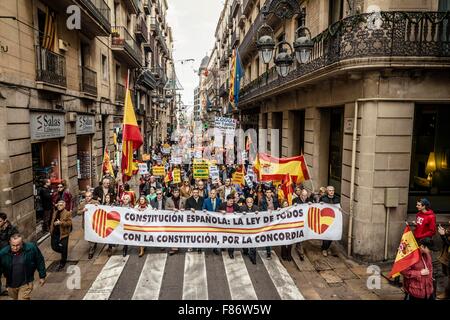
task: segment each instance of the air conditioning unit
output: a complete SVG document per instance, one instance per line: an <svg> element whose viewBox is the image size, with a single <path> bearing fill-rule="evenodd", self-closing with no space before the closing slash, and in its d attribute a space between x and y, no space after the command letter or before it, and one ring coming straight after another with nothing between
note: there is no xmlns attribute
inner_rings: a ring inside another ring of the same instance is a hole
<svg viewBox="0 0 450 320"><path fill-rule="evenodd" d="M67 52L69 49L69 45L70 47L69 43L61 39L59 39L59 50Z"/></svg>

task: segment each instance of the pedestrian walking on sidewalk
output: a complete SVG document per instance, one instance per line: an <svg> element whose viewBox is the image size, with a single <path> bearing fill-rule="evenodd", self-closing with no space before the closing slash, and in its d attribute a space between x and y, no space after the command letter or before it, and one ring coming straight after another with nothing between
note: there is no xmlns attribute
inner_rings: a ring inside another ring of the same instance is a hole
<svg viewBox="0 0 450 320"><path fill-rule="evenodd" d="M39 196L41 203L43 211L43 232L45 233L49 232L50 228L50 221L51 219L54 206L53 205L51 185L51 183L50 179L45 179L43 183L43 185L39 190Z"/></svg>
<svg viewBox="0 0 450 320"><path fill-rule="evenodd" d="M80 204L78 208L78 215L82 215L82 227L84 231L85 219L85 212L87 212L87 210L86 205L90 204L93 205L97 205L101 204L97 200L93 198L93 193L89 191L88 190L85 194L85 198ZM95 251L97 247L97 243L93 242L89 242L89 248L88 259L92 259L95 253Z"/></svg>
<svg viewBox="0 0 450 320"><path fill-rule="evenodd" d="M71 212L73 208L72 198L72 194L70 192L67 188L67 184L65 180L62 181L62 182L58 184L57 189L58 187L57 191L52 194L52 199L54 206L55 207L56 207L59 201L62 200L65 202L65 207L66 211ZM51 229L51 225L50 223L50 227Z"/></svg>
<svg viewBox="0 0 450 320"><path fill-rule="evenodd" d="M62 200L58 200L57 207L54 211L53 216L51 222L50 230L51 238L51 246L54 251L61 254L61 258L60 263L58 267L58 271L62 270L67 262L68 248L69 235L72 230L72 216L71 212L66 210L66 203Z"/></svg>
<svg viewBox="0 0 450 320"><path fill-rule="evenodd" d="M16 233L10 237L9 245L0 250L0 274L4 275L6 279L6 286L10 297L14 300L30 300L33 288L34 276L35 272L38 270L40 286L44 285L46 276L45 260L39 248L34 243L24 243L22 235Z"/></svg>

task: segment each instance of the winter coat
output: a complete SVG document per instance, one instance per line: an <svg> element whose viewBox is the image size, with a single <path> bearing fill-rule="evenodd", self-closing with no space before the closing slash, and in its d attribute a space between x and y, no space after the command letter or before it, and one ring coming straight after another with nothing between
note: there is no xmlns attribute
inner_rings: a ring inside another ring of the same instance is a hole
<svg viewBox="0 0 450 320"><path fill-rule="evenodd" d="M72 211L73 206L72 205L72 196L68 190L64 190L62 196L61 196L59 192L54 192L52 195L52 201L54 205L56 205L58 201L63 200L65 201L65 209L68 211Z"/></svg>
<svg viewBox="0 0 450 320"><path fill-rule="evenodd" d="M56 208L53 212L53 215L51 221L50 230L50 234L53 234L54 230L59 227L60 229L60 239L67 238L72 230L72 215L70 211L64 210L60 213L60 217L59 221L62 223L58 226L55 226L54 223L56 220L57 212Z"/></svg>
<svg viewBox="0 0 450 320"><path fill-rule="evenodd" d="M187 199L185 207L186 210L194 209L195 210L202 210L203 208L204 197L199 197L197 201L192 197L191 197Z"/></svg>
<svg viewBox="0 0 450 320"><path fill-rule="evenodd" d="M221 204L222 204L222 200L218 197L216 197L216 206L215 210L213 210L212 199L210 198L206 198L204 201L203 206L203 210L205 210L213 212L215 211L216 212L218 211Z"/></svg>
<svg viewBox="0 0 450 320"><path fill-rule="evenodd" d="M328 197L328 195L325 195L320 198L320 202L321 202L329 204L339 204L340 202L340 197L336 195L333 196L333 198Z"/></svg>
<svg viewBox="0 0 450 320"><path fill-rule="evenodd" d="M267 211L268 209L268 205L266 197L264 196L261 200L259 204L261 211ZM274 210L277 210L280 206L277 198L275 197L273 197L273 200Z"/></svg>
<svg viewBox="0 0 450 320"><path fill-rule="evenodd" d="M158 201L156 197L155 199L151 200L150 204L153 209L158 209ZM163 197L162 200L162 210L165 210L166 208L166 198Z"/></svg>
<svg viewBox="0 0 450 320"><path fill-rule="evenodd" d="M405 292L416 298L429 298L433 294L432 263L432 258L430 254L420 252L421 259L415 264L400 273L404 276L404 288ZM421 275L421 270L426 267L429 271L429 275Z"/></svg>
<svg viewBox="0 0 450 320"><path fill-rule="evenodd" d="M166 210L174 210L176 209L175 204L173 198L174 197L168 197L165 204ZM186 204L186 200L184 197L180 197L179 210L184 210Z"/></svg>

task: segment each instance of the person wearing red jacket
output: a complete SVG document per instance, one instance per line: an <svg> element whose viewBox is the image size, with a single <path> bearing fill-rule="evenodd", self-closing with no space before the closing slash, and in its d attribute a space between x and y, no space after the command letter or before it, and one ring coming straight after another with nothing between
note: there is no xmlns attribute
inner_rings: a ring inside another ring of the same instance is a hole
<svg viewBox="0 0 450 320"><path fill-rule="evenodd" d="M58 187L58 190L52 194L52 201L55 208L56 208L57 204L61 200L65 202L65 209L69 212L71 212L73 208L72 196L70 192L67 188L67 185L65 180L63 180L61 184L60 182L57 187Z"/></svg>
<svg viewBox="0 0 450 320"><path fill-rule="evenodd" d="M433 250L433 243L431 238L424 238L419 241L420 258L418 262L401 272L404 278L403 284L405 292L405 300L435 300L433 281L433 271L431 251L429 250Z"/></svg>
<svg viewBox="0 0 450 320"><path fill-rule="evenodd" d="M420 240L426 238L432 238L436 233L436 217L433 211L430 207L431 207L429 200L424 198L418 201L416 205L418 212L416 215L416 220L412 222L416 227L414 231L414 235L417 240Z"/></svg>

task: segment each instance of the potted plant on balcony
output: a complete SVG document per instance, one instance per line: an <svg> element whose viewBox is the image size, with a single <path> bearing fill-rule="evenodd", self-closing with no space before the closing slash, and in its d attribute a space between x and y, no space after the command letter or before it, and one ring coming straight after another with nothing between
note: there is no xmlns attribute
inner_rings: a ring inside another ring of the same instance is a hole
<svg viewBox="0 0 450 320"><path fill-rule="evenodd" d="M124 39L120 37L120 33L116 30L117 31L112 31L111 35L112 37L112 44L115 45L122 45L124 41Z"/></svg>

